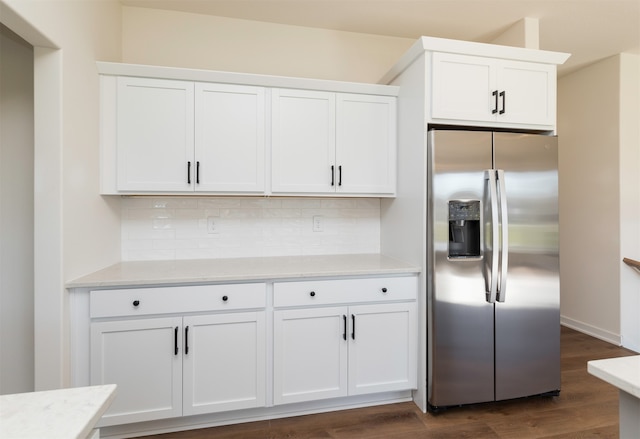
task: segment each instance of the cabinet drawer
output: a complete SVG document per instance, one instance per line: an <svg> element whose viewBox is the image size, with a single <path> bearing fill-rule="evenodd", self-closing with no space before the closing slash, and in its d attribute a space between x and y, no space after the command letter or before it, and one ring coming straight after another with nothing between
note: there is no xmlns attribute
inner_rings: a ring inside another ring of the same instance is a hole
<svg viewBox="0 0 640 439"><path fill-rule="evenodd" d="M406 277L388 277L359 279L325 280L293 282L279 282L274 284L274 307L322 305L361 302L371 302L405 300L415 300L417 296L417 277L413 276Z"/></svg>
<svg viewBox="0 0 640 439"><path fill-rule="evenodd" d="M266 287L264 283L247 284L213 285L127 289L105 290L90 291L90 317L93 318L158 314L237 310L255 308L264 308L266 304Z"/></svg>

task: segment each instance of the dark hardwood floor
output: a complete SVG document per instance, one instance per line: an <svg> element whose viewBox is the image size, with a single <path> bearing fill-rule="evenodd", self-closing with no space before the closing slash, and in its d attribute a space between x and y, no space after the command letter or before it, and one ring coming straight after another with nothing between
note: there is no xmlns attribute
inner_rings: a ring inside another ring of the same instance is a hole
<svg viewBox="0 0 640 439"><path fill-rule="evenodd" d="M538 438L555 439L618 438L618 390L587 373L587 360L634 355L634 353L567 328L562 328L562 389L559 397L535 398L454 408L435 415L422 413L412 402L312 415L150 436L146 439L292 439L335 438L381 439L385 438L412 439L512 438L519 439Z"/></svg>

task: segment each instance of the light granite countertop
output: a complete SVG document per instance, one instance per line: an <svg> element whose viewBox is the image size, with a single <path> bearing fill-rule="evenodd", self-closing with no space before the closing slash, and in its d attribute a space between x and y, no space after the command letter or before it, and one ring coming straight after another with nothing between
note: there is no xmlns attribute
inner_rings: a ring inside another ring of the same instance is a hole
<svg viewBox="0 0 640 439"><path fill-rule="evenodd" d="M588 361L588 372L604 381L617 387L621 390L640 399L640 355L630 356L606 359Z"/></svg>
<svg viewBox="0 0 640 439"><path fill-rule="evenodd" d="M146 261L121 262L66 283L66 288L88 288L149 285L191 284L215 282L234 282L315 277L356 276L365 276L411 274L420 273L419 267L379 254L347 254L343 255L262 257L248 258L184 260Z"/></svg>
<svg viewBox="0 0 640 439"><path fill-rule="evenodd" d="M5 395L0 396L0 437L15 439L40 439L44 438L55 439L84 439L89 437L96 424L107 409L115 396L116 384L84 387Z"/></svg>

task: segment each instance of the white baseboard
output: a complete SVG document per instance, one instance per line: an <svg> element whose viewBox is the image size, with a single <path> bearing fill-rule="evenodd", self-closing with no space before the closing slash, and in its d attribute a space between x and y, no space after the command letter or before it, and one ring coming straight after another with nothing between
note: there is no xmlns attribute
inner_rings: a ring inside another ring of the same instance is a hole
<svg viewBox="0 0 640 439"><path fill-rule="evenodd" d="M616 334L611 332L588 324L580 321L569 318L565 316L561 316L561 325L565 326L578 331L618 346L621 346L621 334Z"/></svg>

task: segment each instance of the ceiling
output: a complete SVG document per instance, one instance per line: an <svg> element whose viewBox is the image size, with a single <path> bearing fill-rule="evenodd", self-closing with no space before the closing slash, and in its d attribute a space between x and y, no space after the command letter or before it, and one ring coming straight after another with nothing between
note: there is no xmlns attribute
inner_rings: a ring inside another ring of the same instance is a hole
<svg viewBox="0 0 640 439"><path fill-rule="evenodd" d="M640 0L388 0L121 0L122 5L171 10L241 19L415 39L421 36L429 36L483 42L489 42L524 17L534 18L539 20L540 49L571 53L572 55L558 73L563 74L599 60L623 52L640 53Z"/></svg>

